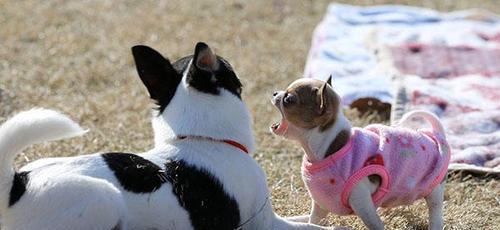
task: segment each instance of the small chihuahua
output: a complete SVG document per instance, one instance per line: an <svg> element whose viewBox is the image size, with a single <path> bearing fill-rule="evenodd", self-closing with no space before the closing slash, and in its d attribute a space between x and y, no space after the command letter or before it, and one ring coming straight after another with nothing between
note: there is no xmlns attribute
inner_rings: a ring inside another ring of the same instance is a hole
<svg viewBox="0 0 500 230"><path fill-rule="evenodd" d="M313 200L311 215L294 217L289 219L299 222L319 223L330 212L340 215L357 214L369 229L383 229L384 226L376 211L376 207L392 207L410 204L418 199L425 198L429 209L429 219L430 229L443 229L442 211L443 205L444 182L450 157L449 147L446 141L443 128L436 116L424 111L415 111L405 114L397 126L389 126L375 124L362 128L352 127L342 111L340 98L331 87L331 78L326 82L314 79L303 78L295 81L284 91L278 91L273 94L272 102L282 114L281 121L271 126L271 131L275 134L299 142L305 150L302 166L302 177ZM419 117L430 123L432 128L415 130L405 127L406 122Z"/></svg>

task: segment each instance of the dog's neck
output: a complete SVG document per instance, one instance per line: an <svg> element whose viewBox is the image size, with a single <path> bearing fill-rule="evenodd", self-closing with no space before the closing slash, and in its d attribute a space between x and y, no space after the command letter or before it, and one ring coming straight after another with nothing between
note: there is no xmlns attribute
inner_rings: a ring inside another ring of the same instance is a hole
<svg viewBox="0 0 500 230"><path fill-rule="evenodd" d="M251 122L249 117L241 116L239 122L233 117L233 121L228 121L229 119L224 122L223 118L216 118L210 115L206 116L204 120L199 114L187 115L187 113L184 117L165 119L161 117L153 117L153 127L155 138L155 146L160 147L173 142L184 136L197 137L209 139L234 141L244 146L249 152L253 152L255 148L251 127Z"/></svg>
<svg viewBox="0 0 500 230"><path fill-rule="evenodd" d="M321 131L318 127L310 130L305 133L304 137L299 140L300 143L304 149L309 161L316 162L321 160L336 152L344 146L348 141L351 135L351 125L349 121L345 117L341 110L339 110L336 120L333 126L326 130Z"/></svg>
<svg viewBox="0 0 500 230"><path fill-rule="evenodd" d="M221 140L231 140L242 144L251 152L255 149L253 136L251 127L252 121L250 114L244 103L227 91L221 90L220 95L214 96L192 90L183 82L177 89L175 96L162 114L158 115L154 115L152 120L155 137L155 146L161 146L169 144L180 136L194 136L203 137Z"/></svg>

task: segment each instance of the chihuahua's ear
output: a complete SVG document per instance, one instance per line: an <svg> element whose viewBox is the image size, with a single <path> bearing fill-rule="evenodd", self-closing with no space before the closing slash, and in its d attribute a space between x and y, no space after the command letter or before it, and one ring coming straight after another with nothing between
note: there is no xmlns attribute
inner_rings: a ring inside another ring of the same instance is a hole
<svg viewBox="0 0 500 230"><path fill-rule="evenodd" d="M317 95L316 95L318 106L316 107L316 111L319 116L320 116L326 113L331 113L334 108L334 107L331 106L335 99L331 99L334 97L334 92L332 95L332 90L327 88L331 87L329 83L328 82L330 81L326 81L317 91Z"/></svg>
<svg viewBox="0 0 500 230"><path fill-rule="evenodd" d="M332 80L332 75L330 75L327 81L326 81L329 86L332 87L332 82L331 84Z"/></svg>
<svg viewBox="0 0 500 230"><path fill-rule="evenodd" d="M173 67L169 60L165 58L158 52L147 46L140 45L132 47L132 51L138 74L143 83L146 87L150 95L150 98L156 101L161 106L166 106L172 97L182 77Z"/></svg>
<svg viewBox="0 0 500 230"><path fill-rule="evenodd" d="M199 69L201 69L209 72L213 72L219 69L219 64L217 56L213 52L208 45L202 42L198 42L196 45L193 60L195 60L195 66Z"/></svg>
<svg viewBox="0 0 500 230"><path fill-rule="evenodd" d="M330 100L328 93L328 85L329 85L326 81L319 89L317 92L318 103L317 112L318 115L322 115L326 112L328 112L328 108L327 107L329 106Z"/></svg>
<svg viewBox="0 0 500 230"><path fill-rule="evenodd" d="M331 86L332 75L330 75L327 81L321 86L317 92L318 104L317 113L318 115L322 115L326 112L327 112L328 100L328 86L332 87Z"/></svg>

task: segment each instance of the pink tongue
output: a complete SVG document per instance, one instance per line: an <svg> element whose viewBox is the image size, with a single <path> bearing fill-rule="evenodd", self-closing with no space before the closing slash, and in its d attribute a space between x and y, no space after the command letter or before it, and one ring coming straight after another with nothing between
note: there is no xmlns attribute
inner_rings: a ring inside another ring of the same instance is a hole
<svg viewBox="0 0 500 230"><path fill-rule="evenodd" d="M288 129L288 122L284 119L282 119L279 126L276 130L277 133L282 134Z"/></svg>

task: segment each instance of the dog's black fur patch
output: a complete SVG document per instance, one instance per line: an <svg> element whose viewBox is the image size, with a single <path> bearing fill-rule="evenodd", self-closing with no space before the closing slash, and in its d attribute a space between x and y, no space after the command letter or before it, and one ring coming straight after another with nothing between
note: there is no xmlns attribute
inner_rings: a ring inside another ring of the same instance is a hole
<svg viewBox="0 0 500 230"><path fill-rule="evenodd" d="M187 81L189 85L198 90L202 92L216 95L220 94L219 89L224 88L236 96L241 99L241 95L242 85L239 79L236 75L231 66L223 57L217 56L216 57L218 64L218 69L214 69L210 70L199 68L195 63L198 58L198 55L202 55L205 50L211 50L205 43L199 42L195 48L195 53L193 56L193 61L187 75Z"/></svg>
<svg viewBox="0 0 500 230"><path fill-rule="evenodd" d="M242 85L240 81L234 72L229 65L225 60L218 56L219 69L213 72L206 71L198 68L194 65L192 65L187 76L187 81L189 85L198 90L202 92L217 95L220 93L219 89L223 88L227 90L236 96L241 99L241 93ZM212 82L212 76L215 77L216 82Z"/></svg>
<svg viewBox="0 0 500 230"><path fill-rule="evenodd" d="M142 81L148 90L151 99L153 99L158 106L158 110L162 113L168 105L174 96L177 88L182 78L182 72L176 71L168 59L164 58L160 53L151 48L146 46L139 45L132 47L132 51L136 65L137 71Z"/></svg>
<svg viewBox="0 0 500 230"><path fill-rule="evenodd" d="M182 207L188 211L192 225L197 230L220 229L222 230L229 229L233 230L239 225L240 219L239 207L236 201L229 195L225 191L219 180L205 170L189 165L181 160L179 161L169 161L165 164L166 168L166 178L172 185L173 191Z"/></svg>
<svg viewBox="0 0 500 230"><path fill-rule="evenodd" d="M122 230L123 229L121 221L120 221L110 230Z"/></svg>
<svg viewBox="0 0 500 230"><path fill-rule="evenodd" d="M136 193L150 193L160 188L162 184L168 181L172 184L173 192L179 203L189 214L191 222L195 230L212 229L234 229L240 224L240 216L238 204L231 196L227 194L219 180L205 170L192 166L181 160L177 161L169 160L165 165L166 169L162 170L159 166L137 155L128 153L106 153L101 155L125 190Z"/></svg>
<svg viewBox="0 0 500 230"><path fill-rule="evenodd" d="M128 153L106 153L101 155L108 166L114 173L118 180L125 190L136 193L150 193L160 188L163 183L166 182L165 173L160 167L149 161L137 155Z"/></svg>
<svg viewBox="0 0 500 230"><path fill-rule="evenodd" d="M26 186L29 180L29 171L26 171L22 172L17 172L14 174L13 183L10 191L9 198L9 207L13 206L18 200L22 197L26 190Z"/></svg>

